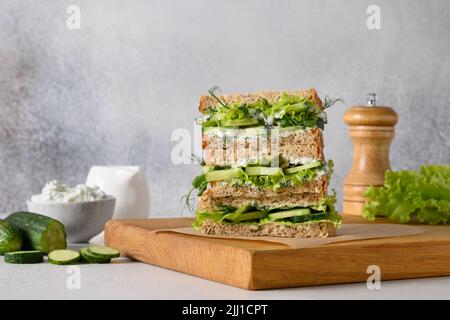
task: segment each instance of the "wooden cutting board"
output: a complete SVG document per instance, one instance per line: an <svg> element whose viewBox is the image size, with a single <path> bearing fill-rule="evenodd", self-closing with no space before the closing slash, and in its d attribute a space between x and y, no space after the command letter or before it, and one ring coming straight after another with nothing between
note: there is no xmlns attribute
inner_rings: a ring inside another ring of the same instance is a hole
<svg viewBox="0 0 450 320"><path fill-rule="evenodd" d="M418 226L424 230L423 234L393 238L384 238L331 244L313 248L299 249L292 249L281 244L244 240L215 239L175 233L153 233L154 230L190 226L192 219L188 218L128 220L110 220L105 227L105 244L121 251L122 255L150 264L238 287L251 290L290 287L345 283L366 282L369 276L367 269L369 265L378 265L381 270L381 280L388 280L450 275L450 226ZM348 216L344 218L345 223L368 223L360 217ZM378 219L377 223L388 223L383 219Z"/></svg>

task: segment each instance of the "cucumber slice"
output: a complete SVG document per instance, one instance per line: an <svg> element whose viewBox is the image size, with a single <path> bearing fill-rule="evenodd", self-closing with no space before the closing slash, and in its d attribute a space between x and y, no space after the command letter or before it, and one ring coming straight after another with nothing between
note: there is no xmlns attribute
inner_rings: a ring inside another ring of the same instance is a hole
<svg viewBox="0 0 450 320"><path fill-rule="evenodd" d="M308 208L298 208L300 209L295 209L291 210L283 211L272 213L268 215L268 218L273 221L276 220L288 218L298 216L310 215L311 213L310 209Z"/></svg>
<svg viewBox="0 0 450 320"><path fill-rule="evenodd" d="M203 133L209 135L213 135L222 138L227 137L228 140L239 139L251 138L255 138L260 135L266 135L268 131L266 127L262 126L254 126L246 128L235 128L229 129L231 128L209 127L203 127Z"/></svg>
<svg viewBox="0 0 450 320"><path fill-rule="evenodd" d="M213 171L214 167L215 166L208 165L204 165L202 168L202 172L205 174L211 171Z"/></svg>
<svg viewBox="0 0 450 320"><path fill-rule="evenodd" d="M217 120L204 120L206 121L201 121L197 123L199 124L203 127L214 127L218 125L219 123L218 124Z"/></svg>
<svg viewBox="0 0 450 320"><path fill-rule="evenodd" d="M240 222L252 220L262 219L267 217L268 213L267 211L252 211L254 212L249 212L241 214L240 216L236 218L233 222L237 223Z"/></svg>
<svg viewBox="0 0 450 320"><path fill-rule="evenodd" d="M89 253L99 258L109 259L114 258L116 258L120 256L120 252L118 250L104 246L90 246L88 249Z"/></svg>
<svg viewBox="0 0 450 320"><path fill-rule="evenodd" d="M247 167L245 170L246 174L250 176L270 176L274 175L281 174L283 173L282 169L278 167Z"/></svg>
<svg viewBox="0 0 450 320"><path fill-rule="evenodd" d="M82 261L84 261L90 263L110 263L111 261L111 259L107 258L100 258L92 254L87 247L80 249L80 254Z"/></svg>
<svg viewBox="0 0 450 320"><path fill-rule="evenodd" d="M22 251L8 252L4 254L4 260L6 263L17 264L29 264L42 263L43 261L43 256L42 252L35 250L37 251Z"/></svg>
<svg viewBox="0 0 450 320"><path fill-rule="evenodd" d="M267 157L262 157L258 159L256 159L248 160L246 163L247 167L253 166L256 167L270 167L270 166L272 162L272 159L273 158L265 156Z"/></svg>
<svg viewBox="0 0 450 320"><path fill-rule="evenodd" d="M329 215L328 213L315 213L317 214L313 214L301 216L295 216L290 218L290 221L296 223L300 223L308 221L314 221L326 219L330 216Z"/></svg>
<svg viewBox="0 0 450 320"><path fill-rule="evenodd" d="M48 256L48 262L53 264L60 265L65 265L77 262L80 258L80 254L78 252L71 250L55 250L51 252L50 252Z"/></svg>
<svg viewBox="0 0 450 320"><path fill-rule="evenodd" d="M285 172L289 174L294 173L308 169L314 168L318 167L322 165L322 162L318 161L312 161L312 162L299 166L291 168L286 169Z"/></svg>
<svg viewBox="0 0 450 320"><path fill-rule="evenodd" d="M267 134L267 128L265 127L251 127L253 128L249 128L241 129L238 134L243 137L253 137L264 134Z"/></svg>
<svg viewBox="0 0 450 320"><path fill-rule="evenodd" d="M296 104L287 105L285 108L285 112L288 113L298 113L303 112L309 109L308 105L304 102L294 103Z"/></svg>
<svg viewBox="0 0 450 320"><path fill-rule="evenodd" d="M282 133L290 132L291 131L302 130L305 128L298 126L292 126L288 127L282 127L278 128L279 132Z"/></svg>
<svg viewBox="0 0 450 320"><path fill-rule="evenodd" d="M224 220L234 221L245 212L249 210L252 207L247 206L243 206L239 208L236 211L223 215L219 222L221 222Z"/></svg>
<svg viewBox="0 0 450 320"><path fill-rule="evenodd" d="M259 120L254 118L248 118L246 119L227 120L226 120L222 122L222 126L227 127L239 127L255 125L259 124Z"/></svg>
<svg viewBox="0 0 450 320"><path fill-rule="evenodd" d="M242 169L238 168L233 168L235 169L218 170L212 171L205 174L205 180L208 182L225 180L229 180L234 178L239 177L239 175L242 171Z"/></svg>

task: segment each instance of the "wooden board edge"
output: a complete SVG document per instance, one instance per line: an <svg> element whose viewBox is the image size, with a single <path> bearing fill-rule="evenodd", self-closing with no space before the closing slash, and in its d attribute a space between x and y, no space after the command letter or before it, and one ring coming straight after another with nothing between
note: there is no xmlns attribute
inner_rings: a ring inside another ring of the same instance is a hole
<svg viewBox="0 0 450 320"><path fill-rule="evenodd" d="M253 251L229 246L215 242L205 242L203 238L183 234L171 233L160 233L156 234L143 228L137 228L133 225L129 225L114 221L108 221L105 226L105 244L119 250L122 256L171 270L245 289L250 289L252 285L252 269ZM148 246L144 247L139 244L148 242L158 243L158 246ZM129 239L126 248L123 244L125 239ZM197 261L203 261L200 265Z"/></svg>
<svg viewBox="0 0 450 320"><path fill-rule="evenodd" d="M377 244L369 244L350 251L344 247L327 247L303 249L294 255L292 253L295 249L267 252L257 252L253 253L252 270L253 278L251 282L253 290L259 290L294 287L355 283L365 283L369 277L368 266L376 266L380 268L382 281L445 276L450 275L450 254L448 242L442 242L431 245L423 242L412 246L408 243L398 244L394 246L381 246ZM353 261L350 269L348 261Z"/></svg>

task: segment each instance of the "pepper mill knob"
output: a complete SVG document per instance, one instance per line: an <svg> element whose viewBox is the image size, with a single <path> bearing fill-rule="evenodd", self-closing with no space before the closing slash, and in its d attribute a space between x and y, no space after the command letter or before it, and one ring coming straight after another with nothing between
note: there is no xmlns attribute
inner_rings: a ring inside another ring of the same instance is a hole
<svg viewBox="0 0 450 320"><path fill-rule="evenodd" d="M395 126L398 121L398 115L392 108L384 106L376 106L376 94L370 93L368 96L366 106L355 106L346 111L344 116L344 120L349 127L349 135L352 141L354 148L353 163L350 171L344 181L343 213L347 215L361 215L365 200L363 193L367 187L373 185L378 186L384 184L384 174L386 170L390 169L389 156L389 148L395 134Z"/></svg>

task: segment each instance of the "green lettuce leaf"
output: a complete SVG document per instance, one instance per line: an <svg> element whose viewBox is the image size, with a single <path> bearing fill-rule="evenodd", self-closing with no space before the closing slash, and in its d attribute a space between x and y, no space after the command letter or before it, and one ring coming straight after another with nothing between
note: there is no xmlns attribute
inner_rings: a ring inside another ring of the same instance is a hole
<svg viewBox="0 0 450 320"><path fill-rule="evenodd" d="M319 167L305 169L291 174L288 174L282 171L278 174L267 176L248 176L242 169L242 174L226 182L233 186L249 186L261 189L269 188L275 191L280 188L296 186L302 186L306 181L311 181L317 178L322 174L332 175L334 165L331 159ZM198 189L198 195L201 196L206 189L207 185L205 178L205 173L213 170L228 169L228 167L223 168L213 167L205 167L203 169L203 174L196 177L192 183L193 189Z"/></svg>
<svg viewBox="0 0 450 320"><path fill-rule="evenodd" d="M196 120L203 127L228 127L227 123L239 123L234 120L242 120L253 119L257 119L258 121L249 125L250 127L263 125L270 126L289 127L294 126L298 126L303 128L316 127L319 123L322 124L326 122L326 117L324 112L313 102L304 97L292 96L284 93L277 102L272 104L262 98L253 103L244 104L238 103L219 106L215 108L209 108L201 118Z"/></svg>
<svg viewBox="0 0 450 320"><path fill-rule="evenodd" d="M195 228L193 229L198 229L206 219L211 219L216 222L220 221L224 214L223 212L196 212L196 218L192 226Z"/></svg>
<svg viewBox="0 0 450 320"><path fill-rule="evenodd" d="M370 187L366 189L365 194L367 201L363 210L363 216L370 220L374 220L376 216L385 216L393 220L401 223L414 222L418 222L430 224L445 224L450 222L450 165L422 165L418 171L404 170L395 172L389 171L385 172L385 181L384 186L378 187Z"/></svg>

